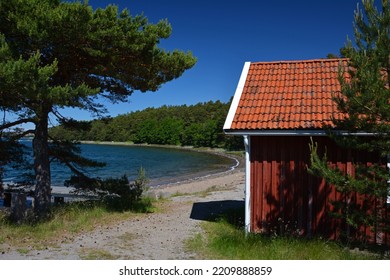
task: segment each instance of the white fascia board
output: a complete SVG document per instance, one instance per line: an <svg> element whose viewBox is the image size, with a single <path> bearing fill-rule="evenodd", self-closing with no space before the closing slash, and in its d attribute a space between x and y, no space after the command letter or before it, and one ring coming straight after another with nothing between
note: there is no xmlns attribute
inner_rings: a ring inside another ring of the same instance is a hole
<svg viewBox="0 0 390 280"><path fill-rule="evenodd" d="M324 130L234 130L224 129L225 134L235 135L264 136L329 136L328 132ZM335 134L341 135L364 136L374 136L374 133L358 132L354 133L350 133L346 131L340 131L336 130L331 132Z"/></svg>
<svg viewBox="0 0 390 280"><path fill-rule="evenodd" d="M249 70L249 69L251 62L245 62L236 90L226 119L225 122L223 129L230 129L241 97L247 77Z"/></svg>
<svg viewBox="0 0 390 280"><path fill-rule="evenodd" d="M259 136L325 136L327 135L326 131L320 130L255 130L251 131L245 130L239 131L241 130L225 130L225 134L238 135Z"/></svg>

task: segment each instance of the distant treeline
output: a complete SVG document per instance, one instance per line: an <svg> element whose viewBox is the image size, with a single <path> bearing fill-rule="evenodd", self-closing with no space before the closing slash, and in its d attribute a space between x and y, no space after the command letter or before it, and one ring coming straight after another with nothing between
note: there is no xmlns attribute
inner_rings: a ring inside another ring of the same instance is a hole
<svg viewBox="0 0 390 280"><path fill-rule="evenodd" d="M163 106L159 108L150 108L111 118L107 118L90 121L86 121L65 125L56 126L50 129L50 133L53 138L74 141L103 141L132 142L138 144L146 143L149 144L172 145L190 146L199 147L217 147L229 150L239 150L243 149L242 137L224 135L223 126L231 103L223 103L219 101L211 101L206 103L200 103L189 106L185 105L177 106Z"/></svg>

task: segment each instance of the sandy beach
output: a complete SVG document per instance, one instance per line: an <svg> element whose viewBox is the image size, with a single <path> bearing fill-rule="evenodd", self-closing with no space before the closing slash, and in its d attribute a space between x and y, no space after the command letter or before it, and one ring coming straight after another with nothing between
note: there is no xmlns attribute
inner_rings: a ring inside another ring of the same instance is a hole
<svg viewBox="0 0 390 280"><path fill-rule="evenodd" d="M65 239L59 239L56 246L40 250L30 249L20 250L10 247L5 243L0 245L0 259L17 260L39 259L70 260L87 259L93 256L100 259L127 259L150 260L176 260L201 259L201 257L185 249L185 241L202 231L200 223L204 221L210 221L212 217L230 208L243 206L244 200L244 167L241 161L239 166L232 170L174 184L162 186L149 191L148 195L165 198L159 212L146 214L140 214L133 218L108 227L101 228Z"/></svg>

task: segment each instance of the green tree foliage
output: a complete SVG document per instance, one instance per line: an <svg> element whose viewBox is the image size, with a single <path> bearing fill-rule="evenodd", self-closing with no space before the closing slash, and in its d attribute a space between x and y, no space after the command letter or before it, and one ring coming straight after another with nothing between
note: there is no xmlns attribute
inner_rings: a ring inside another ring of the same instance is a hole
<svg viewBox="0 0 390 280"><path fill-rule="evenodd" d="M81 158L74 156L66 156L62 153L51 154L48 131L49 120L55 119L68 127L77 124L59 113L60 109L66 107L77 108L99 114L104 113L104 107L97 101L98 97L107 99L113 102L124 102L133 91L138 90L142 92L158 90L162 84L179 77L197 61L190 53L185 53L179 50L169 51L162 50L158 46L161 39L169 38L171 31L171 25L165 20L152 25L144 15L132 16L126 9L120 12L116 6L112 5L94 10L86 3L76 1L64 2L57 0L0 0L0 106L6 116L0 126L0 131L8 130L17 125L30 122L34 128L28 132L34 135L33 144L35 183L35 211L38 216L44 216L48 213L51 186L50 165L51 156L64 156L56 159L76 170L74 164L66 161L70 158L77 160ZM87 163L83 159L76 164ZM57 140L57 146L62 144ZM18 135L23 136L27 131ZM66 144L64 149L70 146Z"/></svg>
<svg viewBox="0 0 390 280"><path fill-rule="evenodd" d="M358 9L356 10L354 23L355 45L350 40L342 51L349 60L348 65L345 69L340 69L341 94L334 97L339 110L347 116L343 121L333 121L337 129L346 131L350 135L331 135L338 144L352 149L356 149L376 154L383 159L368 167L355 162L356 176L351 176L328 166L326 156L320 158L317 153L317 144L311 145L311 172L325 178L326 181L336 186L339 191L350 197L355 193L366 195L368 201L382 201L377 205L371 204L366 209L350 203L340 205L344 220L351 226L358 229L361 225L379 227L389 230L389 222L383 215L383 211L386 206L386 197L390 195L388 183L390 170L386 170L386 157L390 155L390 91L389 87L390 75L390 8L388 0L382 0L382 7L381 11L376 8L372 0L362 1L364 12ZM359 136L358 132L370 133L373 137Z"/></svg>
<svg viewBox="0 0 390 280"><path fill-rule="evenodd" d="M50 132L55 138L64 139L71 141L77 140L96 141L112 141L142 143L166 145L176 145L202 147L218 147L230 150L238 150L243 149L243 143L241 137L228 136L224 134L222 128L231 103L216 102L211 101L204 103L199 103L195 105L165 106L158 108L148 108L142 111L138 111L108 119L91 121L90 123L83 122L84 126L83 130L68 129L63 126L58 126L51 128Z"/></svg>

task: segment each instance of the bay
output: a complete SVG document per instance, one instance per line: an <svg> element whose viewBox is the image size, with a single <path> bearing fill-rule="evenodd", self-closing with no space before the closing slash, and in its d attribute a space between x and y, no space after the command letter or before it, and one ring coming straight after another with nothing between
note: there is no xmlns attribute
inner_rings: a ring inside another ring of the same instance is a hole
<svg viewBox="0 0 390 280"><path fill-rule="evenodd" d="M233 168L238 164L235 159L208 152L201 152L190 149L184 149L165 147L128 145L90 144L80 144L82 155L88 158L106 163L106 167L85 169L84 172L90 176L103 178L116 177L127 175L130 180L134 180L138 176L138 172L141 167L145 170L147 178L150 180L149 186L155 186L178 182L189 179L203 176L213 173L223 172ZM52 186L63 186L65 180L69 179L71 173L68 168L58 164L53 163L51 167L52 181ZM7 170L4 182L11 182L20 175L15 170ZM24 144L31 147L31 142L26 141Z"/></svg>

